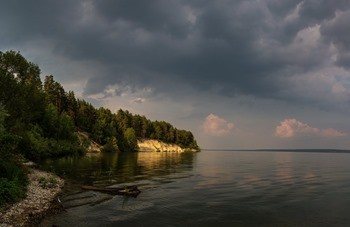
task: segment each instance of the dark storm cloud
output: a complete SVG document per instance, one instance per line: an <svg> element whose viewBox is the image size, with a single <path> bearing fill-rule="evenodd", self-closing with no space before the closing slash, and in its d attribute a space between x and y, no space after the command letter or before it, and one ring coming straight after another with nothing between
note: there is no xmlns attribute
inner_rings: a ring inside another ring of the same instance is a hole
<svg viewBox="0 0 350 227"><path fill-rule="evenodd" d="M294 38L297 32L306 27L321 23L334 17L336 11L341 10L347 10L350 6L349 1L345 0L336 0L332 1L324 0L317 0L297 1L293 0L287 1L279 1L273 0L268 2L268 6L271 11L276 19L277 20L283 20L285 16L298 8L298 17L292 22L288 22L284 24L280 28L273 31L276 38L284 42L289 41Z"/></svg>
<svg viewBox="0 0 350 227"><path fill-rule="evenodd" d="M149 1L141 1L137 0L121 1L108 0L106 1L96 1L94 4L98 13L110 22L115 22L119 20L124 20L129 22L138 27L141 27L152 32L165 32L177 37L181 37L187 34L191 28L189 21L186 20L186 15L180 1L163 1L159 0Z"/></svg>
<svg viewBox="0 0 350 227"><path fill-rule="evenodd" d="M339 50L337 64L346 66L350 64L348 26L348 11L350 2L345 0L333 1L296 1L292 0L240 1L221 0L217 1L164 1L109 0L99 1L1 1L0 13L1 41L4 46L39 39L51 42L56 53L76 61L88 60L102 66L104 70L99 74L89 79L85 89L85 94L103 93L107 86L117 84L134 88L152 86L159 92L177 92L164 86L164 83L189 85L196 89L214 91L224 95L246 94L279 99L294 99L293 95L283 91L287 88L283 78L288 78L296 74L303 74L322 67L330 56L328 49L330 43L334 43ZM315 45L310 41L313 35L307 29L318 25L321 26L321 34L324 39ZM345 11L340 16L335 12Z"/></svg>
<svg viewBox="0 0 350 227"><path fill-rule="evenodd" d="M344 12L340 12L331 20L326 23L321 27L321 31L327 41L331 42L335 45L339 52L337 58L337 64L346 68L350 68L350 22L349 24L350 18L350 10Z"/></svg>
<svg viewBox="0 0 350 227"><path fill-rule="evenodd" d="M11 44L18 42L24 42L36 38L46 38L50 39L55 37L60 38L66 33L66 26L69 26L69 21L76 19L76 16L80 9L80 4L76 1L47 1L43 0L31 1L20 1L16 0L12 1L2 1L0 3L0 16L1 20L0 22L1 28L0 32L2 41Z"/></svg>

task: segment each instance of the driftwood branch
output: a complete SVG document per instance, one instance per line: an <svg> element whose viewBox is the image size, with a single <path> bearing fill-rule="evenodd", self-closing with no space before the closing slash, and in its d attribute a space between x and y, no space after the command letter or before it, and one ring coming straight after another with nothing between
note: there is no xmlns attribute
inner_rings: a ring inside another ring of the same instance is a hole
<svg viewBox="0 0 350 227"><path fill-rule="evenodd" d="M96 191L109 194L116 195L122 195L126 196L135 197L135 198L142 192L136 187L138 186L128 186L116 188L102 188L91 186L82 186L81 188L84 190L89 190Z"/></svg>

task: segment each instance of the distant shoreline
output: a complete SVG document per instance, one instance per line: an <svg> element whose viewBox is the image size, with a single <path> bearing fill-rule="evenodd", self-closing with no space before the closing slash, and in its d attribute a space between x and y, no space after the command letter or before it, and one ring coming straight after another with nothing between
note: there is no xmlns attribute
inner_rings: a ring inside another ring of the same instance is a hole
<svg viewBox="0 0 350 227"><path fill-rule="evenodd" d="M350 150L342 149L211 149L203 148L200 150L205 151L233 151L252 152L293 152L298 153L296 152L305 153L350 153Z"/></svg>

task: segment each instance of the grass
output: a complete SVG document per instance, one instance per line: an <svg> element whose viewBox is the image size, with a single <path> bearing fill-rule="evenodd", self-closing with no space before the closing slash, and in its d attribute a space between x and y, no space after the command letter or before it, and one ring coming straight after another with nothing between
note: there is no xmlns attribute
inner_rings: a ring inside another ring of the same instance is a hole
<svg viewBox="0 0 350 227"><path fill-rule="evenodd" d="M39 185L43 188L45 189L52 188L56 187L58 183L56 179L52 177L49 177L48 179L44 177L41 177L39 180Z"/></svg>

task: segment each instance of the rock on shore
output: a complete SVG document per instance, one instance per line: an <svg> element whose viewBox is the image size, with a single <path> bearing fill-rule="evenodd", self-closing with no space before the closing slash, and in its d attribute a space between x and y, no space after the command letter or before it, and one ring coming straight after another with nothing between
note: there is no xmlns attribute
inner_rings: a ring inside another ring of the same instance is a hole
<svg viewBox="0 0 350 227"><path fill-rule="evenodd" d="M197 152L197 150L193 149L182 148L179 146L175 144L171 144L162 142L157 140L139 140L138 143L139 151L152 152L186 152L188 151L193 152Z"/></svg>
<svg viewBox="0 0 350 227"><path fill-rule="evenodd" d="M12 205L7 209L0 213L0 226L25 226L37 223L39 220L53 208L53 204L57 199L58 194L60 193L64 184L64 180L55 175L51 173L44 172L36 169L30 169L30 172L28 176L29 180L28 189L26 198Z"/></svg>

